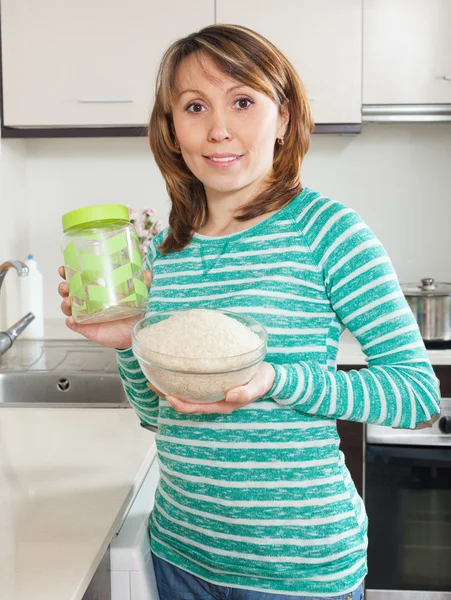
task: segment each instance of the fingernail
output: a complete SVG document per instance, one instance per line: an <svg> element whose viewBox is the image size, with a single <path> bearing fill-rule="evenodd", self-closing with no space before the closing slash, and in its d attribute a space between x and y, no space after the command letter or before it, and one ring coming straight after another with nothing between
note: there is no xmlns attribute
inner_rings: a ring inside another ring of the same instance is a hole
<svg viewBox="0 0 451 600"><path fill-rule="evenodd" d="M239 397L239 394L237 393L230 393L232 394L228 394L226 400L231 402L235 402L238 401Z"/></svg>

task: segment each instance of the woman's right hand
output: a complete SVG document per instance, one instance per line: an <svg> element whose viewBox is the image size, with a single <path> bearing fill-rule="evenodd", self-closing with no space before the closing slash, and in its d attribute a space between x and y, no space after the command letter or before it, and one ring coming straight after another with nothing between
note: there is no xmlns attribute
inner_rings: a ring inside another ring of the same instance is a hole
<svg viewBox="0 0 451 600"><path fill-rule="evenodd" d="M105 346L120 349L127 349L131 347L132 343L132 328L141 317L137 316L110 322L95 324L80 324L75 322L72 316L68 285L65 280L65 269L61 266L58 270L59 274L64 280L58 287L58 292L63 299L61 303L61 310L67 316L66 323L67 327L73 331L79 333L86 338ZM147 270L144 273L147 287L149 287L151 282L151 272Z"/></svg>

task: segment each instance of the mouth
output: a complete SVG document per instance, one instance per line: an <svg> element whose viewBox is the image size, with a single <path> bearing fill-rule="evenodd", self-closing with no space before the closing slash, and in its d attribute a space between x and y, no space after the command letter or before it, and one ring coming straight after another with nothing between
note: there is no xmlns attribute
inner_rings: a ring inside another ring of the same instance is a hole
<svg viewBox="0 0 451 600"><path fill-rule="evenodd" d="M239 162L243 158L244 154L214 154L207 156L203 156L207 163L214 167L221 168L227 168Z"/></svg>

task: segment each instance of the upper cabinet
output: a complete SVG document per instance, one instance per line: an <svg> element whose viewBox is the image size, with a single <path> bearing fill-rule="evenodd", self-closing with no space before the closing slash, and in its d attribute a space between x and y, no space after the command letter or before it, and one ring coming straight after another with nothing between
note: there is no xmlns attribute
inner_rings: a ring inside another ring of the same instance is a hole
<svg viewBox="0 0 451 600"><path fill-rule="evenodd" d="M154 96L155 80L159 61L170 43L180 37L214 22L214 0L197 0L193 3L185 3L178 0L166 0L162 3L148 0L40 0L1 0L4 125L14 127L142 126L147 122Z"/></svg>
<svg viewBox="0 0 451 600"><path fill-rule="evenodd" d="M318 130L356 131L363 120L451 120L451 0L277 0L198 0L188 3L177 0L127 0L1 0L3 104L4 126L14 128L142 127L147 122L153 102L157 69L164 52L174 40L215 22L243 25L267 37L290 59L306 87Z"/></svg>
<svg viewBox="0 0 451 600"><path fill-rule="evenodd" d="M362 19L362 0L277 0L228 0L216 0L216 22L221 23L230 23L242 25L252 29L266 37L278 47L293 64L306 87L311 103L315 123L361 123Z"/></svg>
<svg viewBox="0 0 451 600"><path fill-rule="evenodd" d="M451 104L451 0L364 0L363 51L363 105L394 105Z"/></svg>

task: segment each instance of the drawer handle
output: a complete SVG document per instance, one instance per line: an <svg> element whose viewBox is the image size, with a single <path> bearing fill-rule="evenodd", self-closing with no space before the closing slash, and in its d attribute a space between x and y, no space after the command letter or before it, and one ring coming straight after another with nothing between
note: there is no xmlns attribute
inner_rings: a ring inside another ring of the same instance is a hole
<svg viewBox="0 0 451 600"><path fill-rule="evenodd" d="M316 97L310 96L309 95L308 99L310 102L314 102L316 99Z"/></svg>
<svg viewBox="0 0 451 600"><path fill-rule="evenodd" d="M451 81L451 75L445 75L444 74L443 79L446 81Z"/></svg>
<svg viewBox="0 0 451 600"><path fill-rule="evenodd" d="M81 98L76 100L79 103L85 104L98 103L133 103L133 99L119 98Z"/></svg>

